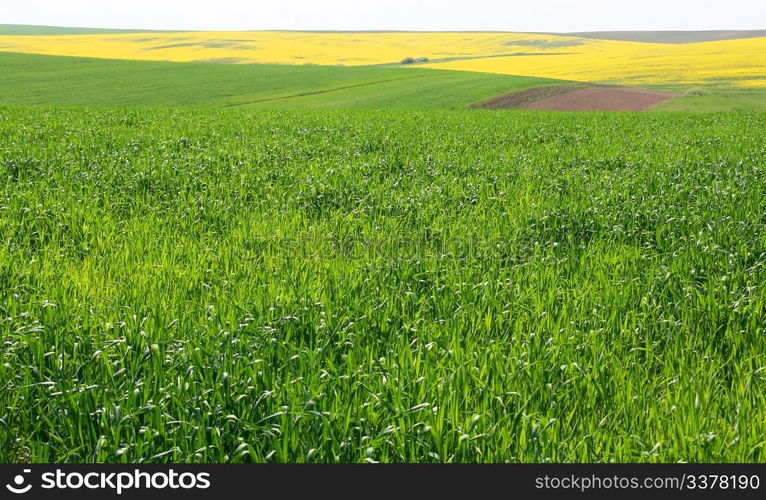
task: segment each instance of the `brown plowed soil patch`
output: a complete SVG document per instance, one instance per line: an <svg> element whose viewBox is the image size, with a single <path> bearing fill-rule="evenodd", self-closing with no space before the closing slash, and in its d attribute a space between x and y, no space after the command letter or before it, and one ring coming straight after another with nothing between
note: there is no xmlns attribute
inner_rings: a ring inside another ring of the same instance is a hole
<svg viewBox="0 0 766 500"><path fill-rule="evenodd" d="M520 109L525 108L531 104L549 97L569 92L578 87L572 85L551 85L547 86L536 87L498 96L482 102L471 105L470 108L481 109Z"/></svg>
<svg viewBox="0 0 766 500"><path fill-rule="evenodd" d="M674 93L641 89L619 88L583 88L541 99L527 106L528 109L566 111L642 111L671 98L678 96Z"/></svg>
<svg viewBox="0 0 766 500"><path fill-rule="evenodd" d="M471 108L484 109L526 109L572 111L642 111L679 95L669 92L623 87L611 87L595 85L588 86L584 85L573 84L571 85L551 85L532 88L498 96L483 102L471 105Z"/></svg>

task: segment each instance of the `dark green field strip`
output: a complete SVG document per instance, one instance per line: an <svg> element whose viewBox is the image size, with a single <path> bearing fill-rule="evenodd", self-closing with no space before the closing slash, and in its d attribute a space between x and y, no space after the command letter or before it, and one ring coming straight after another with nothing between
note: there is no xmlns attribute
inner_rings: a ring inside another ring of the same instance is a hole
<svg viewBox="0 0 766 500"><path fill-rule="evenodd" d="M546 79L413 68L263 65L242 65L129 61L0 53L0 104L46 104L104 106L230 106L244 105L327 107L407 107L464 108L474 102L516 89L548 83Z"/></svg>
<svg viewBox="0 0 766 500"><path fill-rule="evenodd" d="M332 66L242 65L207 63L182 63L112 60L6 53L0 52L0 104L29 105L110 106L242 106L298 109L343 108L460 109L520 90L536 87L570 83L557 80L409 67L348 67ZM662 104L658 109L677 111L766 111L766 91L757 89L689 88L674 86L653 86L689 95Z"/></svg>
<svg viewBox="0 0 766 500"><path fill-rule="evenodd" d="M558 81L535 78L519 77L508 77L478 73L437 70L427 70L423 73L396 79L383 80L362 85L353 85L335 89L330 92L309 93L284 99L265 101L254 104L257 108L311 109L392 109L415 110L440 109L465 109L475 102L480 101L504 92L550 84Z"/></svg>
<svg viewBox="0 0 766 500"><path fill-rule="evenodd" d="M333 92L340 92L358 88L394 82L400 83L405 80L409 83L416 79L424 77L426 75L415 74L403 75L398 78L359 83L324 89L318 89L282 96L268 97L240 103L232 103L227 105L227 107L256 105L262 103L274 101L282 101L290 99L295 99L316 96Z"/></svg>

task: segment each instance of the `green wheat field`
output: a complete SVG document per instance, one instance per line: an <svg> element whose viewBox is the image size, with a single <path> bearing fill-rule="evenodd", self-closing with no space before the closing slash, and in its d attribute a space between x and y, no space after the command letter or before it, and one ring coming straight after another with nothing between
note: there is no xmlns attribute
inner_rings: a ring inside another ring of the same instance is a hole
<svg viewBox="0 0 766 500"><path fill-rule="evenodd" d="M0 459L44 461L764 461L763 424L766 418L766 298L762 287L766 273L766 118L762 115L676 115L428 112L67 109L0 107L0 234L0 305L2 337Z"/></svg>
<svg viewBox="0 0 766 500"><path fill-rule="evenodd" d="M385 67L337 68L115 61L3 53L0 62L0 462L765 462L766 458L766 118L766 92L755 91L691 94L649 113L567 112L467 109L469 105L509 90L548 85L556 81L463 72Z"/></svg>

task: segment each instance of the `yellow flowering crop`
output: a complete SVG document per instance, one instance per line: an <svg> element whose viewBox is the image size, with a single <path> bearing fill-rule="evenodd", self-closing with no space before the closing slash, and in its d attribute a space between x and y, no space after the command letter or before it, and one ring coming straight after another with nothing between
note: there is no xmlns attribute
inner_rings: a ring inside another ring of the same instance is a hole
<svg viewBox="0 0 766 500"><path fill-rule="evenodd" d="M176 61L222 61L246 63L312 64L335 65L362 65L398 63L406 57L427 57L440 60L449 58L500 55L520 52L547 52L545 41L554 38L545 35L474 33L416 33L250 32L181 32L177 33L152 33L44 36L0 36L0 51L107 58ZM543 47L537 47L534 43L542 43Z"/></svg>
<svg viewBox="0 0 766 500"><path fill-rule="evenodd" d="M666 85L670 84L689 85L729 85L735 87L766 87L766 38L757 38L687 44L671 44L601 41L594 41L569 54L465 60L430 64L430 67L446 69L555 78L579 81L642 85Z"/></svg>
<svg viewBox="0 0 766 500"><path fill-rule="evenodd" d="M0 51L103 58L178 61L210 61L236 63L257 63L347 65L399 64L405 58L428 58L427 67L455 70L556 78L579 81L636 84L721 84L742 87L766 87L766 38L696 43L680 45L596 40L575 37L513 33L293 32L192 32L35 36L0 36Z"/></svg>

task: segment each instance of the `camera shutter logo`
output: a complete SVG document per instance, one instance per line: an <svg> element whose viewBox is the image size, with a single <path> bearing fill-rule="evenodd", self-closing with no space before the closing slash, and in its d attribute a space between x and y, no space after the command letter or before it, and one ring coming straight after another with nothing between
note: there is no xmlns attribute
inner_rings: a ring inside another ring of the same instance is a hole
<svg viewBox="0 0 766 500"><path fill-rule="evenodd" d="M28 492L32 487L31 483L24 486L26 479L24 475L18 473L13 479L12 484L7 484L6 487L9 491L15 494L23 494ZM25 475L31 473L31 469L24 469L23 472Z"/></svg>

